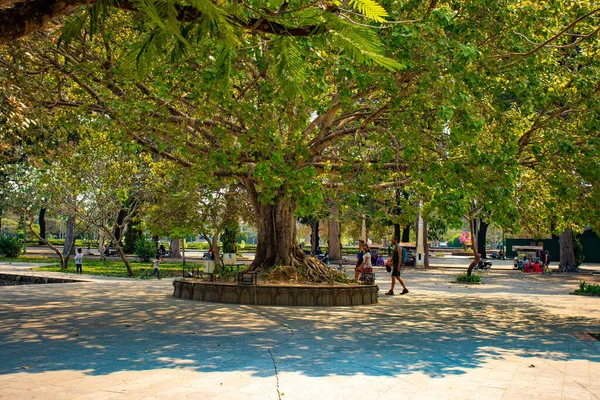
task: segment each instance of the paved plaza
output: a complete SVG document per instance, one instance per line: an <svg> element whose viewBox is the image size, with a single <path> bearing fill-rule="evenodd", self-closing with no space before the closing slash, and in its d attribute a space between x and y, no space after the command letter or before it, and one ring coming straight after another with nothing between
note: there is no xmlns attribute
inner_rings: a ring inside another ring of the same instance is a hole
<svg viewBox="0 0 600 400"><path fill-rule="evenodd" d="M326 308L253 307L198 302L172 298L172 279L145 281L94 278L91 282L0 287L0 399L10 399L354 399L600 399L600 343L585 332L600 332L600 298L569 295L580 279L598 283L597 275L527 275L514 271L491 271L485 274L485 284L468 286L449 283L458 272L452 270L406 271L405 278L411 292L405 296L383 296L389 288L389 275L379 269L380 303L374 306Z"/></svg>

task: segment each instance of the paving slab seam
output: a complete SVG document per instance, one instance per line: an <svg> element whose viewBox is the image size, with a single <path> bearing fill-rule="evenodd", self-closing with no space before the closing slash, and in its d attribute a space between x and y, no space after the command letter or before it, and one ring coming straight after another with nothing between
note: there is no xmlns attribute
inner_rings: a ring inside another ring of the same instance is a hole
<svg viewBox="0 0 600 400"><path fill-rule="evenodd" d="M276 360L273 353L272 353L271 349L282 345L289 341L294 335L294 329L290 326L282 322L276 320L265 315L261 310L256 307L247 307L251 310L255 312L261 316L265 319L288 329L290 333L286 339L281 342L275 344L269 348L267 350L272 360L275 374L278 399L281 400L281 395L279 382L279 378Z"/></svg>

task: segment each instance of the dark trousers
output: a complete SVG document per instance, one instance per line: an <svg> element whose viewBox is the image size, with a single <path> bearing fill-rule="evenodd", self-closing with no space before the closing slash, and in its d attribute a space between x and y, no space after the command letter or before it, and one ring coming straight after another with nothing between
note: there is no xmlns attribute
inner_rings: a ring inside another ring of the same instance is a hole
<svg viewBox="0 0 600 400"><path fill-rule="evenodd" d="M154 269L152 273L149 276L149 278L153 276L154 275L156 275L159 280L160 278L159 269Z"/></svg>
<svg viewBox="0 0 600 400"><path fill-rule="evenodd" d="M82 264L76 264L76 273L82 273Z"/></svg>

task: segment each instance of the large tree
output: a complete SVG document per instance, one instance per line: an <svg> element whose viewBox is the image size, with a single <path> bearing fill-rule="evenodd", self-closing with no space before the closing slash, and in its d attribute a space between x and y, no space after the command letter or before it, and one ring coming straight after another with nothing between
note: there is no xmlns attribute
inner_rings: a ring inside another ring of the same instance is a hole
<svg viewBox="0 0 600 400"><path fill-rule="evenodd" d="M310 278L326 279L328 271L302 253L295 242L295 218L321 206L325 188L341 188L362 194L378 184L383 188L408 184L415 204L433 199L447 205L444 214L465 215L474 200L492 214L492 221L517 219L512 211L518 209L516 190L525 170L548 173L552 156L568 160L569 147L581 142L588 158L593 152L594 104L597 98L593 42L595 9L586 1L576 7L561 1L546 9L515 1L490 4L484 1L389 4L390 16L397 21L379 32L336 20L336 28L325 37L296 38L238 34L239 45L225 45L222 37L211 37L191 48L155 29L158 23L134 24L121 14L98 20L96 41L74 35L59 47L32 39L9 51L10 67L33 74L44 70L44 97L30 100L56 113L103 116L104 122L136 142L126 144L148 151L197 173L198 183L224 178L237 180L246 191L256 213L259 236L254 269L281 264L298 266ZM381 39L386 45L398 71L391 73L375 66L357 65L355 61L381 60ZM131 51L128 44L142 36L142 42ZM585 50L575 56L567 53L578 46ZM76 18L66 27L78 33ZM589 183L598 176L588 167ZM133 66L137 66L137 76L125 73ZM331 23L326 12L318 16ZM177 55L181 62L168 62Z"/></svg>

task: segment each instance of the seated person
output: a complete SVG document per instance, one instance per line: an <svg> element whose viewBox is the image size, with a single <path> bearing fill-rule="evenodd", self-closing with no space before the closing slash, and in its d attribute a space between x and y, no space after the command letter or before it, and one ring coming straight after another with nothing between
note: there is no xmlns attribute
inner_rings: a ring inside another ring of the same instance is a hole
<svg viewBox="0 0 600 400"><path fill-rule="evenodd" d="M167 254L167 251L164 245L162 243L159 248L159 254L162 256Z"/></svg>
<svg viewBox="0 0 600 400"><path fill-rule="evenodd" d="M89 245L84 251L83 254L86 256L91 256L95 255L91 252L91 249Z"/></svg>

